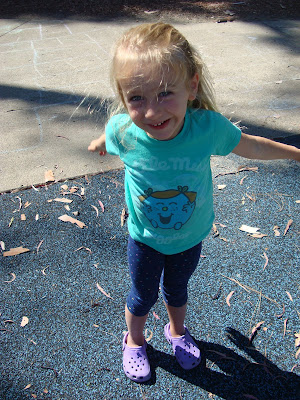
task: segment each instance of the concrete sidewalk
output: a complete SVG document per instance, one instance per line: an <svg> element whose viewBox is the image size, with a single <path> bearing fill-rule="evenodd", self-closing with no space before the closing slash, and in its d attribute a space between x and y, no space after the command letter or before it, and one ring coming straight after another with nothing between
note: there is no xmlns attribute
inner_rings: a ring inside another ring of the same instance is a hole
<svg viewBox="0 0 300 400"><path fill-rule="evenodd" d="M245 160L233 155L212 158L216 226L204 243L201 261L191 280L189 306L186 323L201 348L202 363L192 371L181 370L163 335L163 328L168 318L161 298L151 311L146 327L152 375L151 381L143 386L126 379L122 369L122 333L125 329L124 304L130 283L126 257L127 226L120 226L120 216L124 207L124 173L117 159L88 153L87 147L91 139L98 136L104 129L106 111L98 105L111 98L108 69L112 44L119 35L133 23L126 22L95 23L66 20L43 21L0 20L0 49L1 53L0 88L1 106L0 193L7 190L0 197L0 398L4 400L42 399L47 400L178 400L219 399L298 400L300 396L299 357L296 359L295 333L299 334L299 164L286 160L263 162ZM213 75L222 111L234 121L239 121L246 131L271 137L299 135L299 22L280 21L260 23L233 22L224 24L207 23L176 25L202 53ZM16 192L10 190L44 182L44 172L52 169L56 179L67 181ZM242 224L257 228L262 235L254 237L239 229ZM84 223L82 228L59 219L66 214ZM14 257L3 252L20 246L29 250ZM249 338L253 329L255 333L250 344Z"/></svg>
<svg viewBox="0 0 300 400"><path fill-rule="evenodd" d="M68 20L0 20L0 50L1 54L0 79L0 111L1 133L0 158L0 192L44 182L45 171L52 169L57 180L108 170L120 166L119 160L108 157L99 159L86 151L88 144L104 130L105 118L105 107L101 106L103 101L109 101L113 95L109 81L109 67L113 43L125 30L138 22L114 21L103 23ZM213 77L221 111L235 122L239 121L246 131L270 137L281 137L299 135L300 80L299 63L300 24L296 21L280 21L248 23L235 21L226 23L175 24L202 54Z"/></svg>

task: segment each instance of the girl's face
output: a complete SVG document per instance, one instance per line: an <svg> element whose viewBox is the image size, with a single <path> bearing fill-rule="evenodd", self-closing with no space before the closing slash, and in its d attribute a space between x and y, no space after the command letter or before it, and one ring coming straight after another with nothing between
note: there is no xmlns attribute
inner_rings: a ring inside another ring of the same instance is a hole
<svg viewBox="0 0 300 400"><path fill-rule="evenodd" d="M130 77L119 82L124 99L125 105L132 121L140 128L146 132L149 137L159 140L170 140L177 136L183 126L188 100L194 100L197 92L199 79L197 74L187 83L178 79L174 81L174 73L170 72L165 73L162 80L160 76L154 77L144 72L145 68L141 68L137 71L135 70L134 77Z"/></svg>

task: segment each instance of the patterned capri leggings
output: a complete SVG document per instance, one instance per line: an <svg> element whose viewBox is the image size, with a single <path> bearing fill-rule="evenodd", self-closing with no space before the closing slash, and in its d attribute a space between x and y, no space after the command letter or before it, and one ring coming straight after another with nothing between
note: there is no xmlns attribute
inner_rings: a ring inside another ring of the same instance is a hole
<svg viewBox="0 0 300 400"><path fill-rule="evenodd" d="M188 296L187 293L187 287L189 279L195 270L201 254L202 242L195 246L183 252L172 255L165 255L144 244L134 240L129 236L127 252L128 256L129 268L130 275L132 282L132 286L127 298L127 306L130 312L136 316L145 316L158 299L159 285L160 285L164 301L169 305L175 307L180 307L186 304Z"/></svg>

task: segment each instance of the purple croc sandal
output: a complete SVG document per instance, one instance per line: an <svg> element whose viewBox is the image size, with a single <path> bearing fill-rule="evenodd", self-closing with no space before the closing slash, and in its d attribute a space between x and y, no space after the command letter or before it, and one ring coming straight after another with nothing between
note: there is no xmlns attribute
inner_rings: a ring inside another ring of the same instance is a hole
<svg viewBox="0 0 300 400"><path fill-rule="evenodd" d="M150 366L146 351L147 342L145 340L143 346L135 347L131 347L127 346L127 342L128 332L124 335L123 342L123 369L127 377L136 382L144 382L149 380L151 376Z"/></svg>
<svg viewBox="0 0 300 400"><path fill-rule="evenodd" d="M200 351L192 338L189 333L188 329L185 326L185 334L180 337L172 337L170 333L170 322L164 328L165 337L170 344L172 344L173 350L174 353L178 362L182 368L188 370L194 368L199 365L201 359L200 355Z"/></svg>

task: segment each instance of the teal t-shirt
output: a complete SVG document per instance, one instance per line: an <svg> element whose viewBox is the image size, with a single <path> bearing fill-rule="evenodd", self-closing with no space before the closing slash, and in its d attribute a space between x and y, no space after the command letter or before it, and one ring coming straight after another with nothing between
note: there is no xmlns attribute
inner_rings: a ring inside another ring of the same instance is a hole
<svg viewBox="0 0 300 400"><path fill-rule="evenodd" d="M228 155L240 141L241 131L221 114L212 111L188 109L185 118L184 125L180 133L173 139L166 141L160 141L150 137L133 123L127 114L122 114L112 117L106 126L106 147L109 154L118 155L125 165L125 196L129 213L128 226L129 232L132 238L154 248L164 254L174 254L187 250L202 241L209 233L214 219L213 204L213 188L210 161L210 155Z"/></svg>

